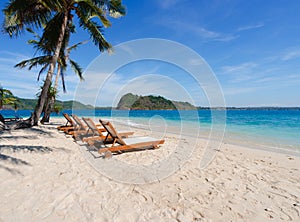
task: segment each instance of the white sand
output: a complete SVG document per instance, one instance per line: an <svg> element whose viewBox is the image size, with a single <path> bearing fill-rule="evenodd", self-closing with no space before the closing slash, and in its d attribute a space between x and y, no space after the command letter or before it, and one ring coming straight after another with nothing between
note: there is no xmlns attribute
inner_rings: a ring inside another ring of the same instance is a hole
<svg viewBox="0 0 300 222"><path fill-rule="evenodd" d="M208 167L202 170L198 169L200 154L206 144L205 139L197 142L197 151L181 169L174 174L158 182L136 185L117 182L104 176L91 165L84 156L88 156L96 162L118 161L136 166L140 164L150 164L163 158L167 158L174 151L174 147L179 142L175 135L167 135L165 144L160 149L126 153L115 156L110 160L96 159L88 152L86 147L74 142L72 138L58 131L52 126L42 126L29 129L0 133L0 174L1 178L0 215L0 221L175 221L300 221L300 157L250 149L223 143L216 156ZM189 148L191 141L187 139L182 139L185 148ZM147 135L146 131L138 130L136 135Z"/></svg>

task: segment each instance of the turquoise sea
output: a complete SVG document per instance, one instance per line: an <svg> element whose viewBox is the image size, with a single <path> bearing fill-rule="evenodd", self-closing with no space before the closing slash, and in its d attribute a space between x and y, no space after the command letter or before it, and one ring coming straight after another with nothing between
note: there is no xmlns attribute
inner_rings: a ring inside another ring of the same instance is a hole
<svg viewBox="0 0 300 222"><path fill-rule="evenodd" d="M300 154L300 109L287 109L265 110L256 109L258 110L229 110L225 111L217 110L212 111L208 110L188 111L164 110L150 110L152 111L138 110L129 111L121 110L76 110L73 112L79 116L91 116L96 118L112 119L120 123L129 125L130 127L150 129L156 131L166 132L191 136L198 136L203 138L207 138L212 135L218 136L222 136L224 130L224 142L243 145L255 148L281 150L289 150ZM16 111L8 110L2 110L1 114L5 116L12 116L16 115L24 118L29 117L32 111L28 110L20 110ZM61 113L58 115L53 113L51 117L62 117ZM72 113L72 110L65 110L62 112ZM210 133L213 131L219 131L216 133Z"/></svg>

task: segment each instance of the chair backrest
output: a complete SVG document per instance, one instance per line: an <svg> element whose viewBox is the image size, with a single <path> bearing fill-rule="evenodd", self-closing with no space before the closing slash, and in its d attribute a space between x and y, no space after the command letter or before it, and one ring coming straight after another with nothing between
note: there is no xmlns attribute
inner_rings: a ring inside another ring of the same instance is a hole
<svg viewBox="0 0 300 222"><path fill-rule="evenodd" d="M72 119L67 113L63 113L63 115L67 120L66 126L69 122L71 125L72 126L76 126L76 124Z"/></svg>
<svg viewBox="0 0 300 222"><path fill-rule="evenodd" d="M121 145L126 145L126 144L123 140L122 138L117 132L113 126L109 121L105 121L101 119L99 119L99 121L103 126L106 130L109 135L114 139L116 139L116 142L120 144Z"/></svg>
<svg viewBox="0 0 300 222"><path fill-rule="evenodd" d="M94 135L98 135L102 136L101 132L99 132L99 131L93 120L90 118L86 118L84 117L82 118L83 120L92 132Z"/></svg>
<svg viewBox="0 0 300 222"><path fill-rule="evenodd" d="M79 128L84 130L85 128L86 130L86 126L84 124L77 115L73 114L72 115L72 116L74 120L79 127Z"/></svg>

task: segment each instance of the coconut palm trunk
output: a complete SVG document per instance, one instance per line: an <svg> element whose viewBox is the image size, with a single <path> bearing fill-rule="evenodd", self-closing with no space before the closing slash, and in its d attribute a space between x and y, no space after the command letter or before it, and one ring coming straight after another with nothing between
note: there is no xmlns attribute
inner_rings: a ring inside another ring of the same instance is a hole
<svg viewBox="0 0 300 222"><path fill-rule="evenodd" d="M48 93L48 96L45 102L45 104L43 108L43 112L44 114L40 122L43 124L46 122L49 122L50 116L49 112L50 114L51 112L51 106L50 104L53 97L49 95L49 91ZM50 87L49 90L50 92Z"/></svg>
<svg viewBox="0 0 300 222"><path fill-rule="evenodd" d="M45 104L43 110L44 115L43 116L41 120L41 123L44 124L45 122L49 122L50 120L50 116L54 106L55 100L55 96L54 96L48 92L48 97L45 102ZM49 89L50 91L50 88Z"/></svg>
<svg viewBox="0 0 300 222"><path fill-rule="evenodd" d="M67 26L68 17L68 13L67 11L64 15L63 22L61 28L60 33L56 47L47 75L42 89L41 95L40 95L36 106L34 112L31 117L31 124L34 125L38 125L38 122L42 113L45 103L48 97L48 94L50 86L52 81L53 73L55 69L55 66L57 62L62 45L66 28Z"/></svg>
<svg viewBox="0 0 300 222"><path fill-rule="evenodd" d="M44 106L44 111L43 109L44 114L42 119L41 122L43 124L50 121L50 117L51 113L53 110L56 98L56 97L58 86L59 79L61 71L61 66L58 62L57 67L58 65L57 69L56 78L55 77L54 91L55 95L54 95L50 93L49 96L50 96L47 100Z"/></svg>
<svg viewBox="0 0 300 222"><path fill-rule="evenodd" d="M44 114L42 119L41 122L42 124L50 121L50 117L52 110L53 112L55 101L56 101L56 97L58 90L59 78L61 77L62 79L63 91L66 92L65 87L64 76L63 69L67 68L62 65L63 63L58 62L57 65L57 71L53 89L54 92L49 94L50 98L45 105L43 110ZM79 46L83 44L87 43L87 41L83 41L75 44L69 47L65 50L65 57L63 52L61 55L65 61L70 63L72 68L75 73L79 76L80 80L83 80L81 67L74 61L70 59L70 52L75 49ZM67 35L67 34L68 33L64 34Z"/></svg>

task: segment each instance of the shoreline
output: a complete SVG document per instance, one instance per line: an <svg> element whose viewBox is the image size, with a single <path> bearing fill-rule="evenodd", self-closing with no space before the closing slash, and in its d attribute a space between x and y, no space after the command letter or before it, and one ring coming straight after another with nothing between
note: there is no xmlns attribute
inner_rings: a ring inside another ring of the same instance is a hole
<svg viewBox="0 0 300 222"><path fill-rule="evenodd" d="M274 144L274 139L263 137L259 138L245 134L236 135L237 133L233 131L227 129L226 125L222 143L228 144L235 145L249 149L264 150L270 152L288 154L286 155L300 156L300 145ZM122 121L119 120L125 117L110 117L104 116L103 119L113 120L114 124L122 125L126 127L131 126L129 127L138 130L149 130L149 126L143 124L137 123L134 124ZM198 138L206 140L211 139L209 140L219 141L219 138L215 138L209 137L210 127L203 127L198 131L202 133L196 136L194 135L189 135L192 133L180 133L184 137ZM65 118L62 116L52 116L51 118L53 123L53 120L58 120L64 122ZM97 116L88 115L85 117L91 117L96 121L101 117ZM168 131L167 134L177 135L177 132ZM159 126L154 129L161 132ZM217 136L222 135L220 132L216 132ZM133 120L136 120L135 117L133 117Z"/></svg>
<svg viewBox="0 0 300 222"><path fill-rule="evenodd" d="M262 150L276 153L278 152L284 154L296 156L300 156L300 145L297 147L291 147L290 145L282 144L278 144L278 146L270 144L266 144L266 140L262 139L258 141L253 138L249 138L249 136L245 135L233 136L232 138L232 133L228 133L225 128L223 139L221 142L222 143L239 146L248 149ZM112 119L112 117L104 117L103 119L111 120L115 125L133 128L135 130L150 130L145 127L146 125L141 126L137 126L132 124L128 125L128 123L123 122L116 120L116 118ZM215 141L219 141L219 139L209 137L209 133L208 129L201 128L199 132L207 134L202 136L201 134L196 137L195 135L192 136L187 133L181 133L182 137L187 137L193 139L197 138L201 139L206 140L210 139ZM60 120L65 122L65 117L59 116L51 117L51 118ZM179 135L175 132L169 131L167 133L174 136ZM88 116L95 119L93 120L97 120L101 117L95 116ZM155 130L159 131L161 128L156 128ZM217 132L218 135L221 135L221 133ZM268 137L268 142L270 139ZM162 133L162 131L159 132Z"/></svg>
<svg viewBox="0 0 300 222"><path fill-rule="evenodd" d="M299 124L300 116L298 111L290 111L292 112L281 111L273 112L275 111L254 112L242 110L237 112L233 110L226 114L226 119L225 142L232 143L248 147L256 147L260 146L262 149L275 150L279 150L283 148L285 153L287 151L295 152L296 154L300 152ZM223 123L219 126L215 125L213 127L209 122L210 116L207 112L199 113L200 122L194 121L194 117L190 117L189 112L185 113L183 110L183 116L179 119L172 114L169 118L165 113L147 111L135 113L131 115L129 120L133 120L128 122L128 113L117 110L110 114L110 111L104 110L94 113L90 110L78 110L74 111L80 116L86 116L99 118L101 117L110 119L112 118L120 120L119 122L123 121L127 124L131 124L131 127L135 127L145 129L149 128L149 123L160 125L167 125L168 131L172 131L187 135L195 135L194 131L200 127L200 138L208 138L212 126L215 130L213 133L217 134L217 140L222 133L223 132L215 132L223 128ZM179 128L183 125L189 125L192 127L185 127L185 130L181 132ZM61 118L61 116L53 116L50 118ZM160 127L156 127L156 130L160 130Z"/></svg>
<svg viewBox="0 0 300 222"><path fill-rule="evenodd" d="M292 145L282 144L272 145L270 142L270 138L266 139L267 138L260 138L260 140L254 140L254 138L249 138L249 136L245 135L233 136L233 132L227 133L225 127L225 131L221 143L232 144L230 145L235 145L249 149L265 150L265 151L277 153L275 152L297 156L300 156L300 145L296 147L290 146ZM216 141L221 141L217 138L209 137L210 132L209 128L201 129L199 131L200 135L191 135L188 133L180 133L184 137L188 137L192 139L198 138L201 139L206 140L210 139ZM128 127L127 123L116 120L117 118L113 119L110 117L104 117L103 119L113 120L114 124L122 125ZM146 128L146 125L140 126L135 125L130 123L130 127L136 130L149 130L149 127ZM175 132L169 131L166 133L174 136L179 135ZM163 133L159 127L154 129L162 133ZM223 134L219 132L214 132L218 136ZM96 116L93 116L94 119L100 119ZM207 134L202 136L201 133Z"/></svg>
<svg viewBox="0 0 300 222"><path fill-rule="evenodd" d="M221 148L216 151L216 155L207 167L199 170L199 161L203 156L207 141L202 139L193 142L190 138L179 138L170 134L165 135L166 142L158 149L124 153L120 155L114 155L111 159L93 158L97 163L126 163L132 166L148 166L169 157L180 142L183 146L181 150L187 149L194 143L196 148L186 161L178 167L176 172L156 182L146 183L140 185L116 182L113 178L109 178L103 175L103 171L96 170L85 158L81 152L91 156L86 147L79 143L75 143L72 138L57 130L55 126L66 122L61 119L53 121L48 125L6 132L0 135L1 142L0 175L2 179L0 186L3 192L0 198L0 219L4 221L39 221L43 220L72 221L208 221L287 221L297 221L300 217L300 178L299 157L253 149L244 148L240 146L222 143ZM134 130L136 136L149 135L149 131L140 129ZM115 165L125 180L129 178L123 168ZM128 127L116 125L117 129L124 130ZM157 171L158 176L164 173L163 168Z"/></svg>

